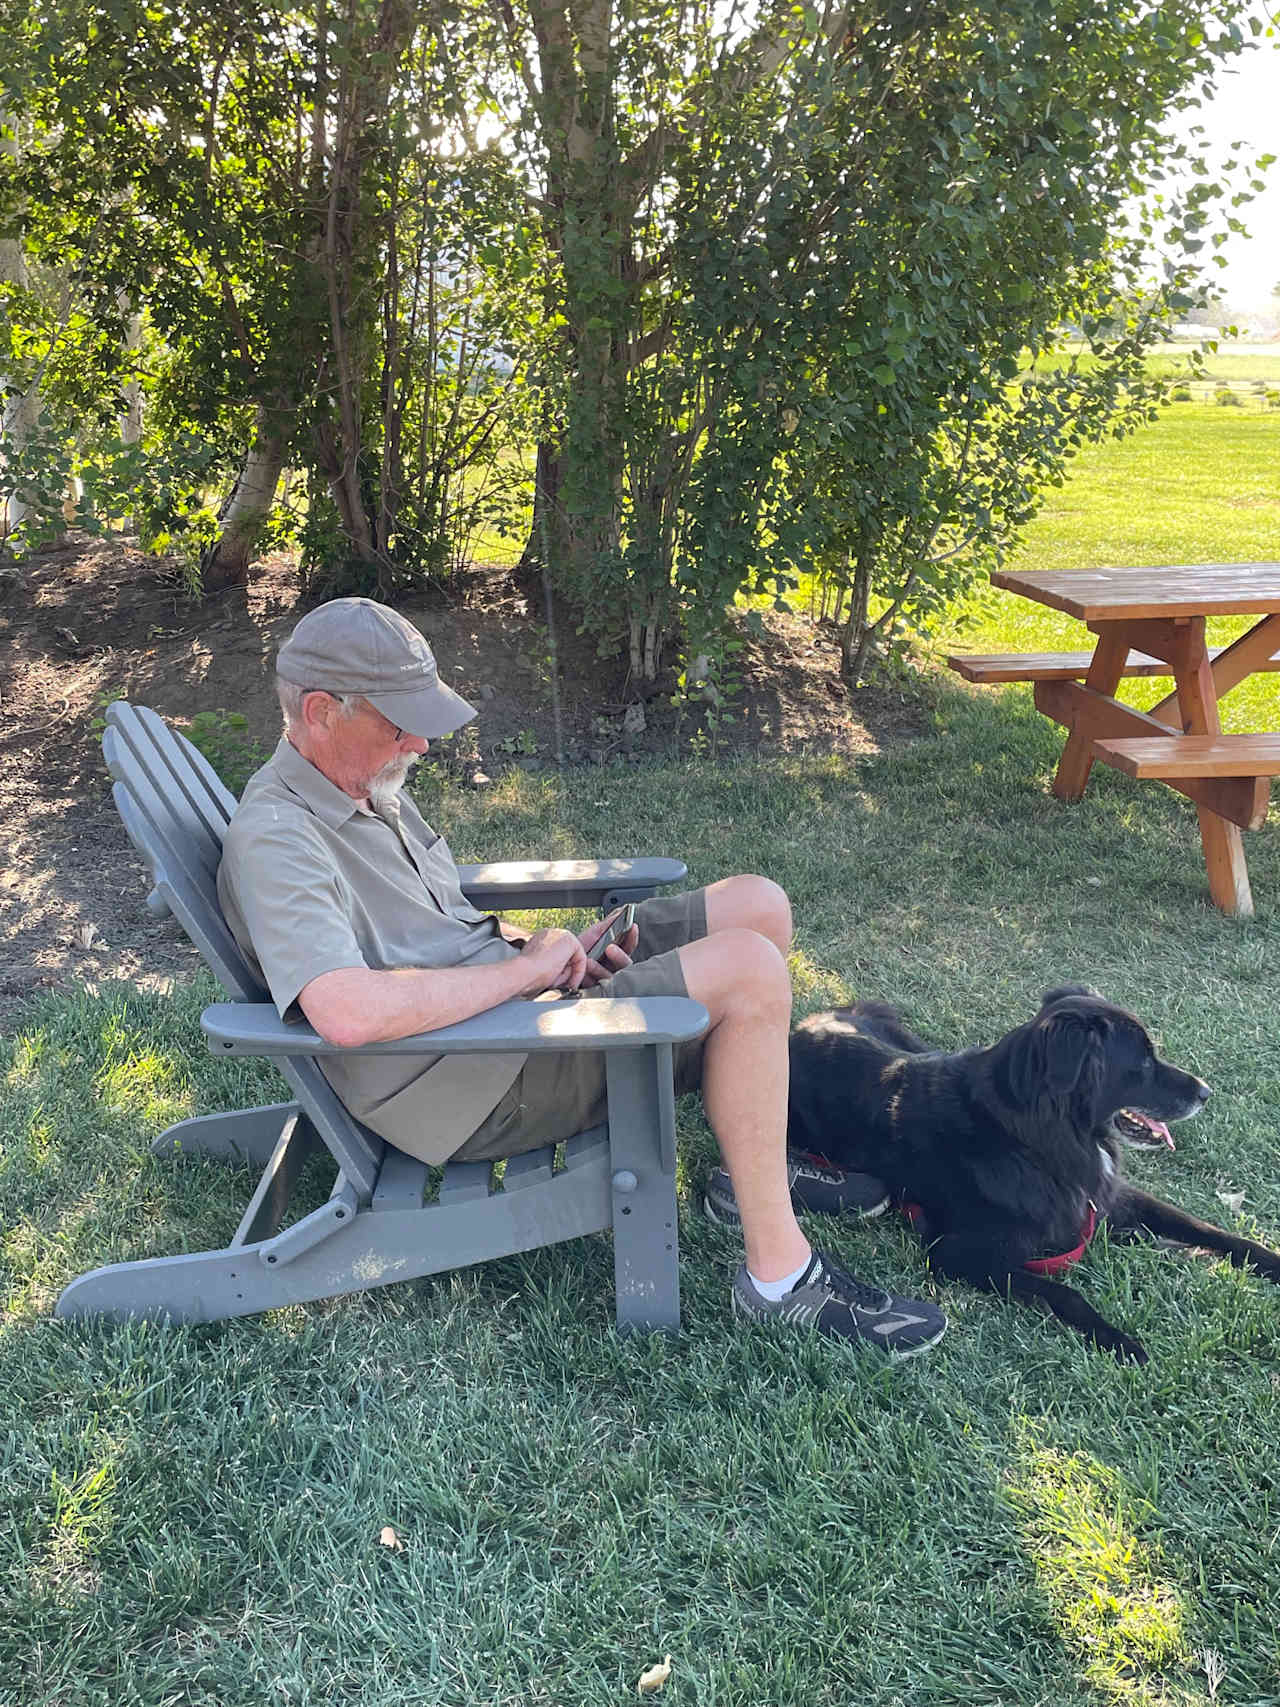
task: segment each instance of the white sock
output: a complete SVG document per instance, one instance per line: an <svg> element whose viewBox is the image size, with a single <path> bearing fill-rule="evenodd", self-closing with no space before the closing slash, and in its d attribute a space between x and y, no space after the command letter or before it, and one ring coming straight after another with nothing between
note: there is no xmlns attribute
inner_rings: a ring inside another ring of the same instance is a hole
<svg viewBox="0 0 1280 1707"><path fill-rule="evenodd" d="M748 1275L756 1291L767 1300L778 1301L795 1287L808 1268L812 1258L811 1253L802 1265L792 1273L775 1281L763 1281L754 1276L748 1268Z"/></svg>

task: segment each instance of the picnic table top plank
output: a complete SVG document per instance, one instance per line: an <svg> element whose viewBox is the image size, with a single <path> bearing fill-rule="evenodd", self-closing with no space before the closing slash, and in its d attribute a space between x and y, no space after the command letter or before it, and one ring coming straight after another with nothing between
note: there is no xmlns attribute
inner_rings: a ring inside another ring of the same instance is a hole
<svg viewBox="0 0 1280 1707"><path fill-rule="evenodd" d="M994 571L991 584L1060 610L1085 622L1147 618L1280 612L1280 562L1263 562L1043 571Z"/></svg>

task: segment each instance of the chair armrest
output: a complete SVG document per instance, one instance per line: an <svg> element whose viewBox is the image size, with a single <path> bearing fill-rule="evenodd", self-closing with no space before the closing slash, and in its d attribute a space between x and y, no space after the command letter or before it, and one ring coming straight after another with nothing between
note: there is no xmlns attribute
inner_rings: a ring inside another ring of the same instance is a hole
<svg viewBox="0 0 1280 1707"><path fill-rule="evenodd" d="M579 907L597 905L608 895L634 900L651 895L657 888L682 881L688 872L684 862L668 858L623 858L596 860L513 861L459 866L461 885L469 901L497 910L507 907Z"/></svg>
<svg viewBox="0 0 1280 1707"><path fill-rule="evenodd" d="M687 997L609 998L548 1001L511 1000L458 1024L408 1037L368 1044L352 1052L326 1041L308 1024L283 1023L272 1003L217 1003L205 1008L200 1021L212 1053L263 1057L312 1056L358 1053L364 1055L403 1055L633 1049L692 1040L708 1028L709 1016L703 1005Z"/></svg>

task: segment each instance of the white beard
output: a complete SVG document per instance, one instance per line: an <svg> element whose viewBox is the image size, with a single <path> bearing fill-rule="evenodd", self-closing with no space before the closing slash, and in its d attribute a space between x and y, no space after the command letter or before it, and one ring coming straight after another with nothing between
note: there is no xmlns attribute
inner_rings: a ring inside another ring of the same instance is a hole
<svg viewBox="0 0 1280 1707"><path fill-rule="evenodd" d="M407 754L398 757L384 765L370 780L368 786L369 799L375 806L392 802L403 787L409 773L418 760L419 755Z"/></svg>

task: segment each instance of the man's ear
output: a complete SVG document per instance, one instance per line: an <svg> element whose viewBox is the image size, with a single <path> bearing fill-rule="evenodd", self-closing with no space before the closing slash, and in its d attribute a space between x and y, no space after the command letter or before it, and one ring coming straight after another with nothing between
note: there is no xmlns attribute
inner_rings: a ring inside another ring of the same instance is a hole
<svg viewBox="0 0 1280 1707"><path fill-rule="evenodd" d="M312 690L305 693L302 702L301 711L303 726L311 733L320 733L328 730L338 709L337 701L328 693L320 690Z"/></svg>

